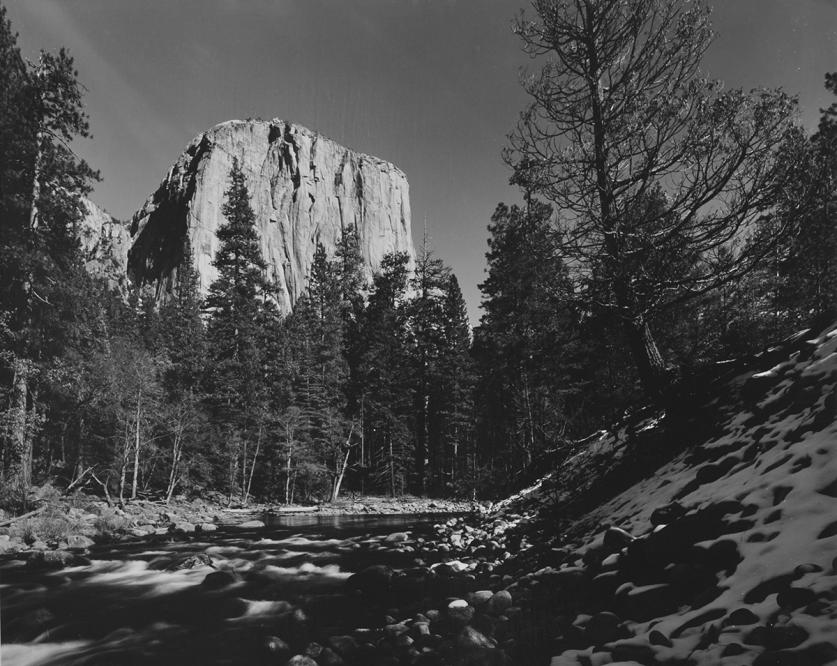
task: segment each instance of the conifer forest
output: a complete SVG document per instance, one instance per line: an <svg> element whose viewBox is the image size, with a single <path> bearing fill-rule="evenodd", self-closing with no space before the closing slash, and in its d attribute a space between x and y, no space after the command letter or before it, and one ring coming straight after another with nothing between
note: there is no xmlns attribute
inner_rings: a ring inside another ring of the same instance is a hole
<svg viewBox="0 0 837 666"><path fill-rule="evenodd" d="M87 196L101 175L73 152L72 143L90 134L82 84L69 52L42 53L36 64L23 59L9 18L2 14L2 119L0 286L2 492L5 503L23 503L28 488L49 481L64 487L95 479L91 488L124 502L139 497L203 494L286 503L333 500L346 493L496 498L536 475L571 442L601 428L649 396L662 396L711 363L756 352L803 326L835 316L837 236L833 214L837 105L823 110L818 130L809 136L793 121L794 101L783 93L726 91L695 76L710 33L704 16L651 0L659 20L689 31L682 44L645 42L646 52L636 53L632 78L619 77L627 66L608 58L626 36L615 33L603 39L600 65L585 53L569 55L565 70L546 67L526 85L531 98L504 154L524 202L498 205L488 224L488 249L479 323L472 331L457 278L426 244L415 255L387 254L370 280L363 275L357 230L347 225L333 253L317 245L304 293L290 314L279 312L261 251L248 187L237 162L229 171L213 264L218 276L202 296L188 247L167 291L136 281L115 285L86 271L78 235ZM549 51L552 33L570 35L574 27L537 4L542 16L516 26L527 51ZM590 92L585 68L594 68L611 83ZM552 137L578 136L567 150ZM837 77L828 74L824 85L837 93Z"/></svg>

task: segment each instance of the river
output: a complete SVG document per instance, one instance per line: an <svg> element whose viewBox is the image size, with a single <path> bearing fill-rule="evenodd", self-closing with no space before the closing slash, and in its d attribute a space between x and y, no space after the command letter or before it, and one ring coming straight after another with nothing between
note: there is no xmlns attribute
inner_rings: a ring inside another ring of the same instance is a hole
<svg viewBox="0 0 837 666"><path fill-rule="evenodd" d="M443 585L432 590L422 584L424 573L437 554L423 551L423 539L444 516L291 516L276 518L266 528L246 530L229 526L204 536L161 537L94 546L81 564L54 571L40 571L8 555L0 564L0 610L2 614L2 666L156 664L285 664L289 656L307 651L321 664L408 663L416 658L415 647L402 655L374 653L375 638L389 625L416 611L418 600L443 599L452 592ZM356 592L346 583L351 574L378 564ZM399 581L401 585L386 583L387 565L393 568ZM341 657L334 636L344 636ZM318 654L318 645L335 647Z"/></svg>

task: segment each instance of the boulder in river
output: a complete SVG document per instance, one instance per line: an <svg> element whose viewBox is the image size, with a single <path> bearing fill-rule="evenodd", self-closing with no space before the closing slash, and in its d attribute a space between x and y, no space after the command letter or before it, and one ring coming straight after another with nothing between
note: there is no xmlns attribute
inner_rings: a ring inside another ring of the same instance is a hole
<svg viewBox="0 0 837 666"><path fill-rule="evenodd" d="M492 612L496 614L502 614L507 609L512 606L513 603L511 594L506 590L500 590L493 595L489 603L489 607Z"/></svg>
<svg viewBox="0 0 837 666"><path fill-rule="evenodd" d="M358 643L352 636L346 635L331 636L327 641L330 648L331 648L341 655L350 655L358 649Z"/></svg>
<svg viewBox="0 0 837 666"><path fill-rule="evenodd" d="M493 641L472 627L467 626L462 629L457 638L457 643L460 648L467 649L479 648L488 649L494 648L495 645Z"/></svg>
<svg viewBox="0 0 837 666"><path fill-rule="evenodd" d="M170 533L177 534L192 534L196 529L194 524L184 521L179 521L172 524L168 528Z"/></svg>
<svg viewBox="0 0 837 666"><path fill-rule="evenodd" d="M465 625L469 623L473 617L475 612L474 608L468 604L468 602L463 599L457 599L450 602L447 607L447 614L450 620L456 624Z"/></svg>
<svg viewBox="0 0 837 666"><path fill-rule="evenodd" d="M322 651L317 660L319 666L342 666L345 662L340 655L331 649L326 647Z"/></svg>
<svg viewBox="0 0 837 666"><path fill-rule="evenodd" d="M493 592L490 590L479 590L472 593L468 596L468 600L473 607L477 609L481 609L489 603L493 596Z"/></svg>
<svg viewBox="0 0 837 666"><path fill-rule="evenodd" d="M156 531L154 527L150 525L141 525L129 529L129 533L134 536L140 538L146 537L151 534L155 534ZM165 532L165 528L161 528L164 534Z"/></svg>
<svg viewBox="0 0 837 666"><path fill-rule="evenodd" d="M165 567L165 571L177 571L207 566L214 568L214 565L210 556L204 553L198 553L181 556L175 559Z"/></svg>
<svg viewBox="0 0 837 666"><path fill-rule="evenodd" d="M389 593L391 583L393 576L393 569L386 565L372 565L351 576L347 581L347 587L351 590L356 590L368 596L380 596Z"/></svg>
<svg viewBox="0 0 837 666"><path fill-rule="evenodd" d="M37 636L43 633L49 626L54 625L56 618L53 612L46 608L37 608L9 621L8 626L4 626L4 642L18 642L34 640Z"/></svg>
<svg viewBox="0 0 837 666"><path fill-rule="evenodd" d="M298 654L293 656L286 662L285 666L318 666L317 662L309 656L305 655Z"/></svg>
<svg viewBox="0 0 837 666"><path fill-rule="evenodd" d="M270 654L280 656L287 655L290 651L289 645L282 639L276 636L266 636L263 643L266 651ZM220 574L224 572L216 572Z"/></svg>
<svg viewBox="0 0 837 666"><path fill-rule="evenodd" d="M74 566L84 564L89 564L89 560L80 557L66 550L37 550L31 554L27 561L27 567L38 569L60 569L69 566Z"/></svg>
<svg viewBox="0 0 837 666"><path fill-rule="evenodd" d="M96 544L95 542L88 537L83 535L74 534L67 537L67 545L70 550L85 550Z"/></svg>
<svg viewBox="0 0 837 666"><path fill-rule="evenodd" d="M202 583L203 587L210 590L215 590L223 588L233 584L241 580L240 576L232 572L224 570L210 572L204 579Z"/></svg>
<svg viewBox="0 0 837 666"><path fill-rule="evenodd" d="M260 520L250 520L241 523L236 526L242 529L260 529L266 526L264 522Z"/></svg>

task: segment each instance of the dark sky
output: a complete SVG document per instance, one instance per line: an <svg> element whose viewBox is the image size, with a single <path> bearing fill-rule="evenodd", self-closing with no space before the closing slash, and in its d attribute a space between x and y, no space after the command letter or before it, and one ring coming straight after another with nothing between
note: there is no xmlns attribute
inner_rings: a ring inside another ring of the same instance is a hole
<svg viewBox="0 0 837 666"><path fill-rule="evenodd" d="M525 0L5 0L26 55L34 59L39 48L68 47L76 60L81 80L88 89L86 101L94 137L77 148L104 177L92 197L119 218L128 219L162 179L169 166L195 135L219 122L233 118L278 117L308 126L351 148L389 160L406 172L411 188L414 239L420 241L425 217L433 249L457 272L474 322L477 317L489 218L497 202L517 200L499 153L526 100L518 84L520 67L530 66L509 26ZM837 0L715 0L714 25L718 35L704 66L708 74L736 87L779 86L800 97L801 121L813 129L820 108L830 103L823 85L825 71L837 70Z"/></svg>

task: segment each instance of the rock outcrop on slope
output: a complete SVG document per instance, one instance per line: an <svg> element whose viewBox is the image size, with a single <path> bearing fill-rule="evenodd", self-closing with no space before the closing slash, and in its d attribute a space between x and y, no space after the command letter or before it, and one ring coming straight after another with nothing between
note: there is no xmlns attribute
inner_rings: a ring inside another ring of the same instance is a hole
<svg viewBox="0 0 837 666"><path fill-rule="evenodd" d="M278 284L280 309L289 311L305 287L317 241L332 253L343 229L353 224L358 232L367 275L376 270L385 254L400 250L413 256L408 182L403 172L388 162L350 150L299 125L276 119L224 122L195 138L173 165L160 186L133 217L131 228L133 242L128 254L128 272L134 283L155 284L159 293L170 286L186 250L190 247L200 278L200 288L204 294L217 274L212 262L219 245L215 233L224 220L222 212L233 158L238 159L244 171L270 276Z"/></svg>
<svg viewBox="0 0 837 666"><path fill-rule="evenodd" d="M128 278L127 274L128 254L132 242L128 225L114 218L90 200L84 198L83 203L87 210L79 229L79 239L86 269L93 277L105 280L111 288L124 292L127 287Z"/></svg>

